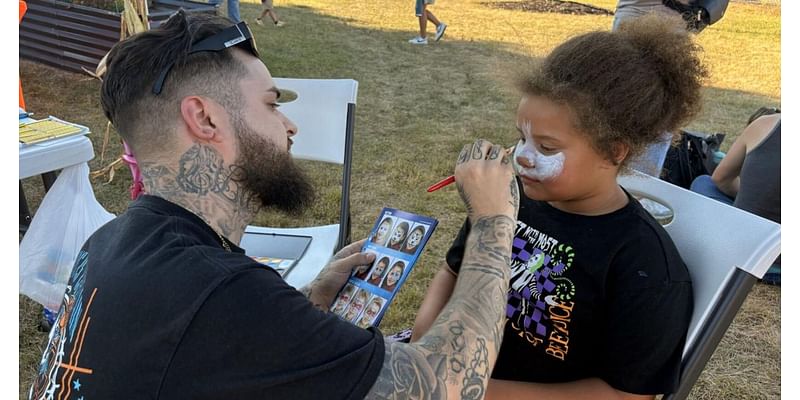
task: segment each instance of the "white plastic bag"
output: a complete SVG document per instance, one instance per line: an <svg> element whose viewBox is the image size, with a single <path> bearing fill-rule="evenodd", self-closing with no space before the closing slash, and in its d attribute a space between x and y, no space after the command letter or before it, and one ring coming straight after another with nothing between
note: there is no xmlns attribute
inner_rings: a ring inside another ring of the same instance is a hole
<svg viewBox="0 0 800 400"><path fill-rule="evenodd" d="M62 170L56 181L43 199L19 247L19 284L20 292L51 310L58 310L75 260L80 249L88 237L101 226L115 217L104 209L96 200L88 177L89 171L87 163L82 163Z"/></svg>

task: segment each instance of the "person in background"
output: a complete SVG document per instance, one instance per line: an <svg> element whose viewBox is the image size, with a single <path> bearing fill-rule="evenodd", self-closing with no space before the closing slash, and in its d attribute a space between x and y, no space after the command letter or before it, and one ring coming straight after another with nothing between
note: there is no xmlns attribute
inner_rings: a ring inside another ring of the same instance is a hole
<svg viewBox="0 0 800 400"><path fill-rule="evenodd" d="M427 35L427 22L429 21L435 24L436 28L434 39L435 41L439 41L443 36L448 25L442 22L428 9L428 5L433 5L436 0L415 0L415 14L418 18L419 22L419 35L416 37L409 40L409 43L417 45L424 45L428 44Z"/></svg>
<svg viewBox="0 0 800 400"><path fill-rule="evenodd" d="M273 0L261 0L261 2L263 9L262 13L254 21L259 25L263 25L262 19L268 14L276 27L281 27L285 25L284 21L280 21L277 15L274 11L273 6Z"/></svg>
<svg viewBox="0 0 800 400"><path fill-rule="evenodd" d="M242 21L240 14L239 0L227 0L227 10L228 18L233 22L238 22ZM208 2L218 8L223 0L211 0Z"/></svg>
<svg viewBox="0 0 800 400"><path fill-rule="evenodd" d="M761 108L748 119L748 124L734 142L711 176L702 174L692 182L690 189L705 196L781 224L781 117L780 110L773 108ZM780 256L770 268L762 280L766 283L780 285Z"/></svg>

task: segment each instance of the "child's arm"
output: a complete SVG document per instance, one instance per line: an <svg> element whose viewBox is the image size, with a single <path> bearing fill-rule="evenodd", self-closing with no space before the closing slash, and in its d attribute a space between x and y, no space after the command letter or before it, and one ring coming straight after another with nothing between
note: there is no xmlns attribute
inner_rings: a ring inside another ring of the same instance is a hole
<svg viewBox="0 0 800 400"><path fill-rule="evenodd" d="M590 378L577 381L553 384L534 383L491 379L487 388L486 400L511 399L538 399L559 400L563 399L576 400L586 399L591 400L637 400L654 399L654 395L638 395L616 390L600 378Z"/></svg>
<svg viewBox="0 0 800 400"><path fill-rule="evenodd" d="M415 342L425 334L436 319L443 308L450 298L453 292L457 278L455 273L451 271L447 264L443 263L441 267L432 280L429 286L428 290L417 314L412 332L411 342Z"/></svg>

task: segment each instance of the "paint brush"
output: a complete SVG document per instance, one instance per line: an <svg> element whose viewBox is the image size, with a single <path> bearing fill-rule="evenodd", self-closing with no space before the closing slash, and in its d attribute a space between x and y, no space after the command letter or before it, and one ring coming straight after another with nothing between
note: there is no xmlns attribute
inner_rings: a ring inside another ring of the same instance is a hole
<svg viewBox="0 0 800 400"><path fill-rule="evenodd" d="M427 188L427 192L430 193L440 189L451 184L455 182L455 177L456 176L452 175L436 183ZM506 156L511 155L514 151L516 145L515 145L505 149Z"/></svg>

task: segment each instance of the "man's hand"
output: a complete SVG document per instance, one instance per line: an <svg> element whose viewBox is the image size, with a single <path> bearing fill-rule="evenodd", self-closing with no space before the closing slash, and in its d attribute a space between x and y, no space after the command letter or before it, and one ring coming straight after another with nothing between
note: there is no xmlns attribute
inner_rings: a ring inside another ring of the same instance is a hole
<svg viewBox="0 0 800 400"><path fill-rule="evenodd" d="M460 154L456 165L455 172L456 183L460 194L466 206L470 221L474 221L480 217L487 216L505 215L515 221L519 206L519 191L515 179L510 157L502 147L481 139L470 145L465 145Z"/></svg>
<svg viewBox="0 0 800 400"><path fill-rule="evenodd" d="M366 268L374 261L375 255L371 253L363 253L359 250L364 246L366 239L364 239L347 245L334 255L329 263L325 266L317 277L307 286L299 290L304 293L314 305L322 310L327 312L336 295L344 285L354 269L358 268L363 271Z"/></svg>

